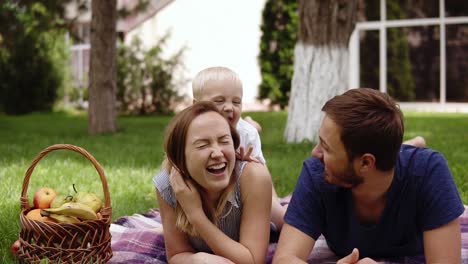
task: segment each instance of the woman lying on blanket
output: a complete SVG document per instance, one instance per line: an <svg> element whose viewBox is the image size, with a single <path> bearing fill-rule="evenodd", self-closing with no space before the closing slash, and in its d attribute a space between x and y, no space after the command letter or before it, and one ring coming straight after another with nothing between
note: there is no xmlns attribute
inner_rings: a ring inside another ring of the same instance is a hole
<svg viewBox="0 0 468 264"><path fill-rule="evenodd" d="M198 102L176 115L169 125L166 133L165 148L167 159L163 165L171 172L170 177L159 177L155 180L158 201L161 213L164 232L167 258L170 263L196 263L200 262L241 263L265 263L268 243L271 201L271 178L265 166L257 163L236 160L235 150L239 144L239 137L235 128L230 126L228 122L211 102Z"/></svg>

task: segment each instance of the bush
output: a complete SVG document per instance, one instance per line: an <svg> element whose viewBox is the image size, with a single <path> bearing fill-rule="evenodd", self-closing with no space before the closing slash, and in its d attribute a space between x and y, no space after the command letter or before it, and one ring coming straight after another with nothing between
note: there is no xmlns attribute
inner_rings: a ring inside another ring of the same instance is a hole
<svg viewBox="0 0 468 264"><path fill-rule="evenodd" d="M181 59L184 51L184 47L167 59L163 58L162 50L170 34L167 34L160 39L156 45L147 50L143 48L140 38L135 37L132 41L130 46L119 45L117 63L118 67L117 72L117 99L121 105L122 112L144 115L152 113L168 113L172 112L174 107L183 97L179 95L177 88L187 81L182 77L183 65ZM175 79L174 76L180 76Z"/></svg>
<svg viewBox="0 0 468 264"><path fill-rule="evenodd" d="M299 20L297 12L297 1L293 0L267 0L262 15L262 22L261 29L262 33L260 47L259 61L262 79L259 89L259 99L270 99L272 105L279 105L282 109L288 104L293 70L294 47L296 43L299 24Z"/></svg>
<svg viewBox="0 0 468 264"><path fill-rule="evenodd" d="M13 4L3 3L0 8L3 14L2 20L8 18L8 24L0 33L0 37L3 41L0 45L0 89L0 109L9 114L23 114L35 111L50 111L56 99L58 90L64 86L67 69L67 52L65 45L64 32L60 30L53 30L41 27L35 17L48 12L39 2L28 8L21 8Z"/></svg>

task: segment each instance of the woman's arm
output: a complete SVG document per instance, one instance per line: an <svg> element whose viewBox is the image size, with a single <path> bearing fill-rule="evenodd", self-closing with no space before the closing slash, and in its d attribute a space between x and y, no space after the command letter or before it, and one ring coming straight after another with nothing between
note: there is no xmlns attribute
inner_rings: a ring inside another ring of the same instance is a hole
<svg viewBox="0 0 468 264"><path fill-rule="evenodd" d="M164 233L167 258L169 263L191 263L189 264L208 263L233 264L233 262L223 257L201 252L195 252L188 241L186 235L175 226L176 220L175 210L161 197L157 190L157 198L160 210Z"/></svg>
<svg viewBox="0 0 468 264"><path fill-rule="evenodd" d="M280 237L278 242L273 260L273 264L285 264L283 263L291 264L306 263L307 259L315 244L315 240L311 237L295 227L285 223L281 231Z"/></svg>
<svg viewBox="0 0 468 264"><path fill-rule="evenodd" d="M266 167L258 163L251 162L246 164L243 171L240 179L241 195L243 209L240 230L240 239L238 243L225 235L210 222L206 221L211 225L210 228L199 228L195 225L200 232L203 230L202 236L215 254L225 257L236 263L265 263L266 256L269 240L269 229L272 193L271 178ZM219 238L216 234L211 228L217 229L220 234Z"/></svg>
<svg viewBox="0 0 468 264"><path fill-rule="evenodd" d="M424 250L427 263L461 263L461 241L460 222L458 218L447 224L432 230L425 231L423 232Z"/></svg>
<svg viewBox="0 0 468 264"><path fill-rule="evenodd" d="M187 239L186 235L177 228L175 224L176 220L175 210L161 197L159 192L156 191L157 195L157 199L160 210L163 227L164 236L165 240L165 245L167 257L169 263L188 263L190 259L194 255L194 251Z"/></svg>
<svg viewBox="0 0 468 264"><path fill-rule="evenodd" d="M251 162L245 165L240 181L241 187L241 196L243 207L240 234L240 243L245 246L248 250L255 263L265 263L265 260L269 242L270 220L271 213L272 187L271 177L267 168L262 164Z"/></svg>
<svg viewBox="0 0 468 264"><path fill-rule="evenodd" d="M181 205L189 220L199 233L203 239L216 255L226 258L236 263L265 263L266 254L268 245L270 211L271 205L271 179L267 169L263 165L251 162L245 165L241 178L241 197L243 204L243 208L240 231L240 242L235 241L226 235L215 225L209 220L199 204L199 196L191 180L184 181L181 177L174 176L171 180L177 199Z"/></svg>

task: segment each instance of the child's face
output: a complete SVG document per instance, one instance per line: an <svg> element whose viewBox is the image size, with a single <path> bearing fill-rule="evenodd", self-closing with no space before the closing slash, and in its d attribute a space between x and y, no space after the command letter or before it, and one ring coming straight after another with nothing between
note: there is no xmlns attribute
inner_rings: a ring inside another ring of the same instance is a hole
<svg viewBox="0 0 468 264"><path fill-rule="evenodd" d="M243 94L242 87L234 82L229 80L222 80L218 81L208 81L203 90L203 94L200 100L207 101L211 101L215 103L218 109L223 113L224 117L228 120L230 124L236 127L240 117L242 109L242 98Z"/></svg>

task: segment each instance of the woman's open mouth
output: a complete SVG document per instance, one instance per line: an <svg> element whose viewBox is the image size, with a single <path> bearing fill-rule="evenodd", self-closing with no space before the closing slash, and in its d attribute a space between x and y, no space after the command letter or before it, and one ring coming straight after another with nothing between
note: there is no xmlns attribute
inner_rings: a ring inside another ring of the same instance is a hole
<svg viewBox="0 0 468 264"><path fill-rule="evenodd" d="M220 163L207 167L208 172L212 173L213 174L223 174L227 167L227 163L225 162L221 163Z"/></svg>

